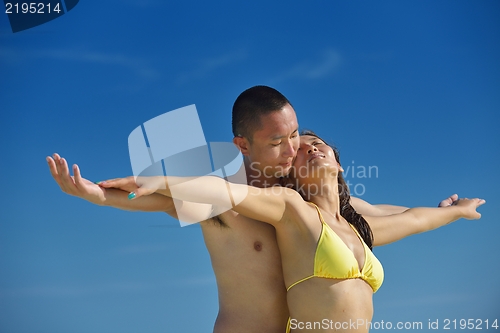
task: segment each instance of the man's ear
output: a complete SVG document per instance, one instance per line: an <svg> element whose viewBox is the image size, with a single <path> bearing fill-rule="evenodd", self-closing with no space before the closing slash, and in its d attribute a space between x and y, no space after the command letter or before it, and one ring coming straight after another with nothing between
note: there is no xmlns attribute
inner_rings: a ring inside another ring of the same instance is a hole
<svg viewBox="0 0 500 333"><path fill-rule="evenodd" d="M242 155L247 156L249 155L249 147L250 145L248 139L244 137L238 136L237 136L233 138L233 142L237 148L241 151Z"/></svg>

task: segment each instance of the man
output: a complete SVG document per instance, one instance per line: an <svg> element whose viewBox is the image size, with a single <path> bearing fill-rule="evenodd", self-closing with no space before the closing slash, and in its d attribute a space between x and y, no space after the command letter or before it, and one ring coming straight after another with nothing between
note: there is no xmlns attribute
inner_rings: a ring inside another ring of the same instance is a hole
<svg viewBox="0 0 500 333"><path fill-rule="evenodd" d="M274 228L267 224L247 218L231 210L219 214L214 218L200 222L205 242L210 255L217 282L219 299L219 313L214 326L214 333L281 333L285 331L288 315L285 288L279 251L277 245ZM286 98L272 87L257 86L244 91L236 100L233 107L233 142L243 154L248 184L257 187L266 187L278 185L281 177L286 176L290 170L299 145L298 124L294 109ZM81 197L91 202L123 209L147 211L165 211L172 216L176 217L173 199L156 194L134 200L127 200L127 194L137 188L133 177L106 181L97 186L81 177L78 167L73 166L74 180L70 177L66 161L55 154L54 159L48 158L49 165L53 176L64 192ZM406 207L388 206L374 206L354 197L351 203L360 214L382 216L402 212ZM193 207L198 204L184 202L182 209L196 211ZM457 198L451 197L441 203L450 205Z"/></svg>

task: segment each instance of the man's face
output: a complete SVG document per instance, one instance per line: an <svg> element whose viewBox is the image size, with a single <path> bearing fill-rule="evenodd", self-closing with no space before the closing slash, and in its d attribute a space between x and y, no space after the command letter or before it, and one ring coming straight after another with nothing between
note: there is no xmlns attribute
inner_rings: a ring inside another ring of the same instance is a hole
<svg viewBox="0 0 500 333"><path fill-rule="evenodd" d="M295 157L300 143L300 139L298 133L298 124L295 112L291 105L288 104L281 109L265 116L261 116L261 128L254 133L252 143L249 144L248 155L252 163L251 167L259 170L267 177L273 177L275 178L287 175L291 169L293 160Z"/></svg>

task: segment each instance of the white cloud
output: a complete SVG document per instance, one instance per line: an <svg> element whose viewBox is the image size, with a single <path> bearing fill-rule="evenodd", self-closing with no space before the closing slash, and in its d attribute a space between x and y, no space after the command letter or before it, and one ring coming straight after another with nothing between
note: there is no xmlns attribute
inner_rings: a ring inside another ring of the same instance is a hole
<svg viewBox="0 0 500 333"><path fill-rule="evenodd" d="M180 76L179 81L181 83L185 83L194 79L199 79L205 77L214 72L229 65L240 62L246 59L248 55L245 50L238 50L236 51L220 55L219 56L200 60L198 65L192 70L185 73Z"/></svg>
<svg viewBox="0 0 500 333"><path fill-rule="evenodd" d="M159 76L159 73L152 68L144 59L118 54L99 52L89 50L74 48L49 49L33 50L25 50L21 51L13 48L0 48L0 59L4 62L13 63L28 59L50 59L74 62L108 65L121 67L136 74L142 78L153 79Z"/></svg>
<svg viewBox="0 0 500 333"><path fill-rule="evenodd" d="M332 75L339 67L341 63L341 56L336 50L328 49L315 61L307 61L297 64L270 80L274 83L280 82L289 79L306 79L311 80L318 79Z"/></svg>
<svg viewBox="0 0 500 333"><path fill-rule="evenodd" d="M132 57L121 54L111 54L86 50L68 49L53 49L49 50L41 50L34 53L35 56L44 58L57 59L68 61L82 62L115 66L119 66L134 72L138 75L145 78L154 78L158 76L158 73L151 68L145 61L139 58Z"/></svg>

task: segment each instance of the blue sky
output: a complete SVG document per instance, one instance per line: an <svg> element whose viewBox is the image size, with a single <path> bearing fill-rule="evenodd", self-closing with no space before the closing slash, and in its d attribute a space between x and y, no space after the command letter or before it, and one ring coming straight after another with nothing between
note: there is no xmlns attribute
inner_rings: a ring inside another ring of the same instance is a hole
<svg viewBox="0 0 500 333"><path fill-rule="evenodd" d="M0 223L0 332L210 332L218 310L216 284L199 226L180 228L177 222L160 213L133 213L93 205L62 193L49 174L44 157L56 151L80 166L84 177L95 180L131 175L127 138L133 129L157 115L195 103L208 141L231 141L230 111L237 94L256 84L272 85L286 95L296 109L301 127L314 130L341 148L342 164L358 171L375 165L379 173L346 175L362 198L373 203L390 203L408 206L433 206L452 193L486 199L481 221L463 221L374 250L385 267L385 283L374 297L375 321L422 321L427 328L428 320L462 319L500 320L500 270L496 259L499 253L498 192L500 81L500 4L496 1L412 1L346 2L333 1L273 3L258 1L242 3L228 2L100 1L81 1L72 11L44 25L12 34L6 14L0 14L1 140L3 185Z"/></svg>

